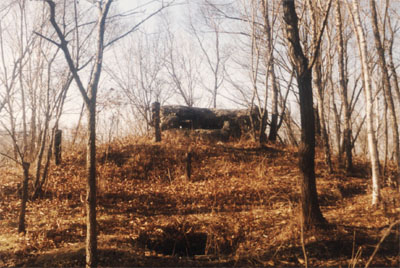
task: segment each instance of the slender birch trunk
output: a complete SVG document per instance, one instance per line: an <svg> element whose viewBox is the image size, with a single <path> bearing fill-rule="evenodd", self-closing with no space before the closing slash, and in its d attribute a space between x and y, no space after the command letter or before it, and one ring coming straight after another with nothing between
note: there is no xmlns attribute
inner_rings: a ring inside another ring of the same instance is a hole
<svg viewBox="0 0 400 268"><path fill-rule="evenodd" d="M383 84L385 99L388 109L389 107L390 122L392 130L393 148L394 158L397 168L398 173L400 173L400 158L399 139L399 135L398 126L395 108L393 98L392 92L392 88L390 82L390 78L385 56L385 51L381 41L381 35L378 27L378 23L376 7L375 0L370 0L371 12L372 27L374 35L374 41L378 56L378 62L382 72Z"/></svg>
<svg viewBox="0 0 400 268"><path fill-rule="evenodd" d="M379 162L376 137L374 128L373 107L373 102L371 81L370 70L368 63L368 53L367 44L364 31L361 24L359 3L358 0L353 0L352 5L352 11L348 3L349 10L352 17L354 29L356 33L361 61L362 72L365 98L366 106L367 126L368 136L367 134L369 152L371 164L372 174L372 205L378 205L380 198L380 187L379 183L380 177L379 166Z"/></svg>
<svg viewBox="0 0 400 268"><path fill-rule="evenodd" d="M389 41L388 55L389 57L389 67L391 72L391 76L393 79L393 83L395 91L395 92L397 95L398 101L400 105L400 87L399 80L397 74L396 67L393 58L393 49L395 34L395 32L392 27L391 22L390 16L389 16L387 21L388 23L388 27L390 31L391 35L391 37Z"/></svg>
<svg viewBox="0 0 400 268"><path fill-rule="evenodd" d="M331 118L330 113L333 112L334 122L334 127L333 127L335 135L335 140L337 153L339 161L338 160L340 166L342 165L341 160L342 155L343 157L343 148L341 140L343 136L341 134L341 121L340 114L338 110L335 98L335 85L332 77L333 61L334 55L331 54L332 50L332 43L331 34L327 31L329 37L327 38L328 44L327 43L328 48L327 50L329 54L326 58L327 64L326 78L326 82L330 87L330 91L328 103L331 103L332 111L328 108L328 121L327 126L329 126L329 118Z"/></svg>
<svg viewBox="0 0 400 268"><path fill-rule="evenodd" d="M343 140L345 156L345 168L348 173L353 169L352 152L352 146L351 141L352 137L351 124L351 115L348 98L346 77L345 74L345 61L344 63L345 55L345 50L343 36L343 28L341 11L340 4L340 0L336 0L335 11L337 38L338 63L339 67L339 80L340 94L343 107L344 117L344 121Z"/></svg>

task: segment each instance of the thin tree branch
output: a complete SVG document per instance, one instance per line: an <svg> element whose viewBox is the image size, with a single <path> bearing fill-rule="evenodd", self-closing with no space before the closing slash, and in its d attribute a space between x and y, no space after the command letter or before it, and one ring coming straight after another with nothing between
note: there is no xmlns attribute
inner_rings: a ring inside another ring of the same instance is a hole
<svg viewBox="0 0 400 268"><path fill-rule="evenodd" d="M381 238L378 244L377 244L373 253L368 260L365 266L365 268L368 268L372 261L379 249L381 245L390 233L394 226L398 225L400 224L400 220L398 220L390 224L390 225L385 231L383 236Z"/></svg>
<svg viewBox="0 0 400 268"><path fill-rule="evenodd" d="M105 48L112 45L114 43L123 38L127 36L138 29L141 25L166 8L171 6L172 4L170 3L166 5L163 4L160 8L149 15L137 24L127 31L119 36L110 41L104 45L104 49Z"/></svg>
<svg viewBox="0 0 400 268"><path fill-rule="evenodd" d="M33 33L44 39L49 42L55 45L60 48L61 48L61 44L60 44L53 40L35 31L33 31Z"/></svg>
<svg viewBox="0 0 400 268"><path fill-rule="evenodd" d="M322 39L325 28L326 27L329 15L332 2L332 0L330 0L326 11L325 16L322 27L320 31L318 39L317 44L314 48L314 53L312 54L313 56L308 67L310 71L312 69L319 55L320 51L321 43L322 43Z"/></svg>
<svg viewBox="0 0 400 268"><path fill-rule="evenodd" d="M44 1L48 4L50 11L50 21L54 28L60 40L60 47L64 52L68 65L73 75L74 79L78 86L78 88L86 104L89 104L91 100L89 98L86 92L82 82L78 73L78 70L74 63L71 55L67 45L68 43L66 40L64 35L60 28L55 19L55 13L56 15L55 9L56 5L54 1L52 0L42 0Z"/></svg>

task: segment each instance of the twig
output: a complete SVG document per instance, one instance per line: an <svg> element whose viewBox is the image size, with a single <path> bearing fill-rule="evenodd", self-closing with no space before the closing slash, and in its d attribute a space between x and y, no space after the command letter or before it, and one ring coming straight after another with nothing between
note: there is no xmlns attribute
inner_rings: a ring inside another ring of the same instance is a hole
<svg viewBox="0 0 400 268"><path fill-rule="evenodd" d="M352 257L351 264L350 262L352 268L355 268L359 259L360 259L362 254L362 249L364 249L360 246L357 251L355 256L354 257L353 259Z"/></svg>
<svg viewBox="0 0 400 268"><path fill-rule="evenodd" d="M308 268L308 258L305 246L304 239L304 231L303 222L302 218L300 218L301 230L301 244L304 257L304 264L305 268Z"/></svg>
<svg viewBox="0 0 400 268"><path fill-rule="evenodd" d="M381 238L379 242L376 246L374 251L367 262L365 266L365 268L368 268L373 259L378 251L381 245L386 238L390 233L394 226L400 224L400 220L396 220L398 221L393 222L385 231L383 236Z"/></svg>
<svg viewBox="0 0 400 268"><path fill-rule="evenodd" d="M22 165L22 162L21 162L14 158L6 154L0 152L0 156L2 156L6 158L15 162L16 164L21 165Z"/></svg>
<svg viewBox="0 0 400 268"><path fill-rule="evenodd" d="M354 259L355 249L355 242L356 232L354 229L353 234L353 238L352 251L352 255L351 260L352 260L348 267L350 268L350 266L352 263Z"/></svg>

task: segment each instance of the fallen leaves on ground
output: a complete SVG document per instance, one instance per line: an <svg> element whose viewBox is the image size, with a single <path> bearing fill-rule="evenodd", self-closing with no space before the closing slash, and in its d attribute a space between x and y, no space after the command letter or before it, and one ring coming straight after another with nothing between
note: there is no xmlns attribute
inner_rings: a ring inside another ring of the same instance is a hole
<svg viewBox="0 0 400 268"><path fill-rule="evenodd" d="M295 149L272 144L261 148L251 141L211 142L176 133L164 133L163 142L157 144L146 138L127 138L99 146L98 153L98 194L99 258L102 266L304 266L304 258L300 242L298 169ZM19 208L18 185L20 180L18 169L3 168L0 192L0 266L84 266L85 218L85 152L74 147L64 152L62 166L52 166L41 198L28 202L27 233L24 237L16 233ZM305 246L310 266L347 266L355 261L359 265L363 265L372 253L385 228L399 217L400 197L395 190L382 184L382 205L377 208L371 206L367 162L362 159L355 159L356 172L348 177L343 170L337 169L334 174L328 174L321 152L317 152L317 185L322 212L331 226L326 230L310 231L305 233ZM395 266L399 264L399 229L395 229L382 245L372 264L376 266ZM189 180L186 175L187 154L192 151L192 173ZM358 250L362 253L356 259L355 254Z"/></svg>

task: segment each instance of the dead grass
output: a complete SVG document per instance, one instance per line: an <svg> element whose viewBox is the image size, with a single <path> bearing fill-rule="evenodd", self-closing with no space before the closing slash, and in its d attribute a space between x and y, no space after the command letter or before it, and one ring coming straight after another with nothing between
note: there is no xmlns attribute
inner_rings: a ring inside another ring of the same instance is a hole
<svg viewBox="0 0 400 268"><path fill-rule="evenodd" d="M125 267L142 266L304 266L304 256L301 243L301 229L298 219L299 211L298 202L300 194L297 185L298 173L295 149L271 145L262 149L248 141L217 143L194 136L189 133L169 132L164 134L162 144L155 144L148 138L129 138L101 146L98 151L98 212L100 265ZM52 166L44 195L39 199L28 203L27 230L26 236L18 236L16 229L19 201L17 193L18 175L13 173L11 168L2 171L0 195L0 266L84 266L85 214L82 203L85 193L85 162L84 151L75 149L65 153L62 166ZM378 209L370 206L370 183L366 161L355 159L356 173L346 177L343 170L336 170L335 174L329 174L318 152L317 157L317 183L322 212L332 227L328 231L304 232L304 244L310 266L348 266L355 262L356 266L363 266L371 255L386 227L400 217L400 196L392 188L382 185L382 204ZM399 266L399 229L393 229L382 244L372 263L373 266ZM193 153L192 177L190 181L185 177L186 154L190 149ZM358 258L353 257L358 250L361 254Z"/></svg>

